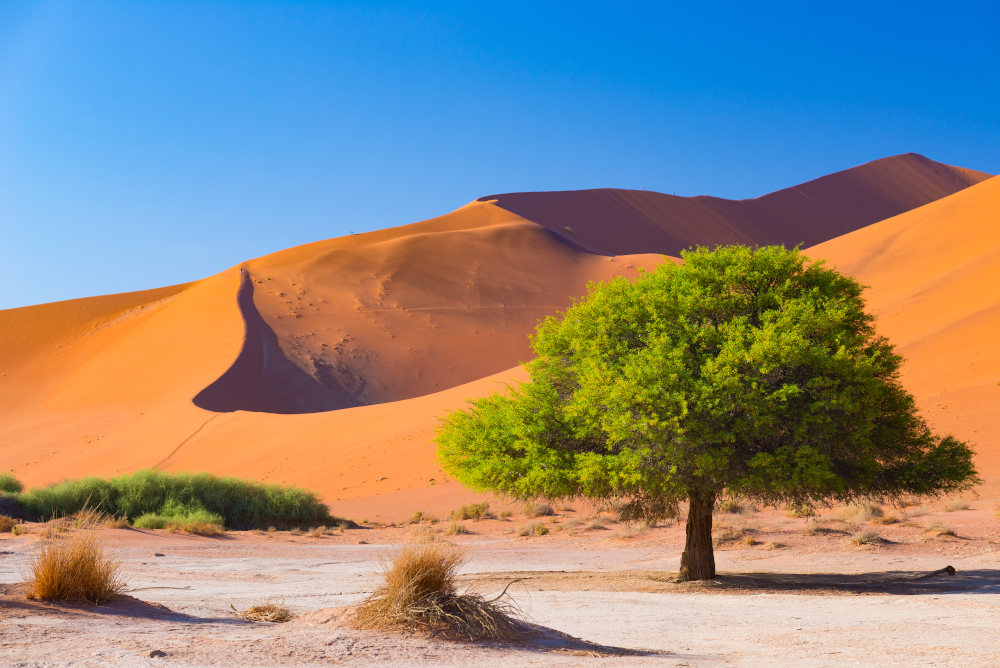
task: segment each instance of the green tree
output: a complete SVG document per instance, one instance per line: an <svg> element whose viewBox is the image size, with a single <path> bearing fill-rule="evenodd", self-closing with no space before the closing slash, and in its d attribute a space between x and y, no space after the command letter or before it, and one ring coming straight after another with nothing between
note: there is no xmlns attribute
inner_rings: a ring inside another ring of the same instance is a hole
<svg viewBox="0 0 1000 668"><path fill-rule="evenodd" d="M627 512L636 519L670 516L684 499L689 503L681 579L708 579L716 575L711 533L714 503L722 495L767 503L819 503L867 498L893 502L914 495L938 495L968 488L978 482L969 446L953 438L934 435L917 413L914 401L898 380L902 360L875 330L872 317L865 312L861 285L792 249L731 246L684 252L682 265L667 263L631 282L623 278L590 286L588 298L540 324L531 342L536 358L526 364L530 380L507 392L480 399L446 417L437 432L438 456L445 468L467 486L522 498L625 498Z"/></svg>

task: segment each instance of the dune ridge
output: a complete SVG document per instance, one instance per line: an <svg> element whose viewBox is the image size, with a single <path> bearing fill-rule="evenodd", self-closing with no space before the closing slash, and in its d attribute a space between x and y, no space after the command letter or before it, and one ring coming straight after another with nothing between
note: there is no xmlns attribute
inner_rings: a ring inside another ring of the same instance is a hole
<svg viewBox="0 0 1000 668"><path fill-rule="evenodd" d="M753 199L731 200L707 196L683 197L649 191L608 189L500 194L480 198L528 218L592 252L612 255L654 251L674 256L691 245L746 244L813 245L885 219L946 196L991 177L985 173L938 163L918 154L910 153L884 158Z"/></svg>
<svg viewBox="0 0 1000 668"><path fill-rule="evenodd" d="M638 191L589 191L525 194L515 212L509 195L475 201L443 216L405 226L306 244L249 261L201 281L158 289L0 311L0 456L29 485L84 475L111 475L152 465L165 470L202 470L307 486L348 507L391 508L432 498L443 506L468 493L445 479L435 462L430 441L439 416L524 375L518 364L529 356L527 335L539 320L565 307L593 281L635 273L665 260L658 252L696 243L729 243L734 229L745 243L779 243L787 230L811 230L830 242L808 249L872 284L871 299L882 325L912 359L906 373L924 407L940 399L932 390L942 342L985 332L994 324L990 303L962 310L954 296L982 281L993 279L995 239L953 247L935 225L960 224L970 206L987 218L998 205L995 178L962 190L987 176L909 155L878 161L761 198L722 205L714 198L680 198ZM876 225L840 234L886 208L895 211L960 191ZM918 321L937 322L938 333L893 313L929 294ZM981 397L982 385L954 381L949 398ZM977 375L956 343L956 378ZM756 217L784 211L781 225L770 227ZM933 256L938 243L945 254L923 266L909 255ZM799 211L810 224L789 228L789 211ZM699 213L692 222L675 219L686 206ZM918 243L909 228L926 229L926 241ZM906 286L912 276L926 276L919 289ZM845 223L828 215L832 199ZM1000 446L987 438L984 447L996 453Z"/></svg>

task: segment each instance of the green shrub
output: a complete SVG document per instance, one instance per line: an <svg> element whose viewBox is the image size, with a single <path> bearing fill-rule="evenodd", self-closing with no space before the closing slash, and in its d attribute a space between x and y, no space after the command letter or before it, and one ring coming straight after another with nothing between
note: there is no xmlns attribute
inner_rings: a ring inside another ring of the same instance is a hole
<svg viewBox="0 0 1000 668"><path fill-rule="evenodd" d="M98 507L109 514L139 519L146 515L187 517L199 510L221 519L221 523L232 529L305 527L336 523L327 508L313 492L286 486L253 482L229 477L218 477L208 474L177 473L173 474L146 470L110 479L89 478L69 481L20 493L18 498L26 514L37 519L70 515L87 506Z"/></svg>
<svg viewBox="0 0 1000 668"><path fill-rule="evenodd" d="M23 484L12 474L8 472L0 472L0 492L14 494L20 493L23 489Z"/></svg>

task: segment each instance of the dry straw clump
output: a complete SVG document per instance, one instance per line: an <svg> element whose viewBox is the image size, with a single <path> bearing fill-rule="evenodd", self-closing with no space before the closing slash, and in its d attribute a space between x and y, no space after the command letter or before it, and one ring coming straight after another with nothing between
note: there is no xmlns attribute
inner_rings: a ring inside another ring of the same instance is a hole
<svg viewBox="0 0 1000 668"><path fill-rule="evenodd" d="M18 521L11 517L6 515L0 515L0 532L6 533L11 531L18 523Z"/></svg>
<svg viewBox="0 0 1000 668"><path fill-rule="evenodd" d="M533 502L527 504L524 509L524 514L529 518L534 518L546 516L553 516L555 513L554 509L550 504L542 502Z"/></svg>
<svg viewBox="0 0 1000 668"><path fill-rule="evenodd" d="M870 530L855 533L850 539L849 542L857 546L872 545L880 545L886 541L878 532Z"/></svg>
<svg viewBox="0 0 1000 668"><path fill-rule="evenodd" d="M93 533L88 532L77 534L68 539L44 542L28 564L28 598L35 599L98 604L111 601L123 591L125 584L121 574L121 565L119 561L106 553Z"/></svg>
<svg viewBox="0 0 1000 668"><path fill-rule="evenodd" d="M484 502L469 504L452 511L450 515L451 519L456 521L461 520L467 520L492 519L496 516L490 511L489 502Z"/></svg>
<svg viewBox="0 0 1000 668"><path fill-rule="evenodd" d="M859 522L866 522L876 518L880 518L884 516L884 511L881 506L867 501L862 501L846 506L841 513L841 518L846 521L851 520Z"/></svg>
<svg viewBox="0 0 1000 668"><path fill-rule="evenodd" d="M961 499L953 499L945 503L944 508L945 512L953 512L970 509L969 503Z"/></svg>
<svg viewBox="0 0 1000 668"><path fill-rule="evenodd" d="M243 619L253 622L261 622L282 623L290 621L294 616L288 608L281 604L269 603L259 604L242 611L237 610L231 603L232 610Z"/></svg>
<svg viewBox="0 0 1000 668"><path fill-rule="evenodd" d="M513 618L519 611L506 596L506 590L497 598L487 599L475 593L458 594L456 581L459 569L465 560L465 553L453 546L431 541L404 547L391 564L384 565L384 583L358 607L353 622L357 628L382 630L394 628L419 628L473 640L513 640L519 636L519 623Z"/></svg>

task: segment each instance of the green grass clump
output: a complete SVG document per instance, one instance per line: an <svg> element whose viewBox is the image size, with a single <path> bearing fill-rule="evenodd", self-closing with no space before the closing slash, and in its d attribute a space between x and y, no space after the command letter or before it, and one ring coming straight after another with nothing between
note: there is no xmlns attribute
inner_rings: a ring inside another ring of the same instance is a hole
<svg viewBox="0 0 1000 668"><path fill-rule="evenodd" d="M221 518L221 523L231 529L311 527L320 524L334 524L336 520L315 493L292 487L248 481L230 477L217 477L209 474L171 473L146 470L110 479L89 478L73 480L42 488L34 488L16 495L26 514L37 519L71 515L87 507L97 507L110 515L136 518L136 526L143 516L184 517L203 511L213 517ZM146 522L157 522L149 517Z"/></svg>
<svg viewBox="0 0 1000 668"><path fill-rule="evenodd" d="M165 529L169 531L182 531L202 535L217 535L222 533L224 524L223 516L208 511L203 508L187 507L172 502L165 505L160 513L145 513L134 520L134 526L138 528L155 529Z"/></svg>
<svg viewBox="0 0 1000 668"><path fill-rule="evenodd" d="M0 472L0 492L4 493L15 494L20 493L23 489L23 484L12 474L8 472Z"/></svg>

